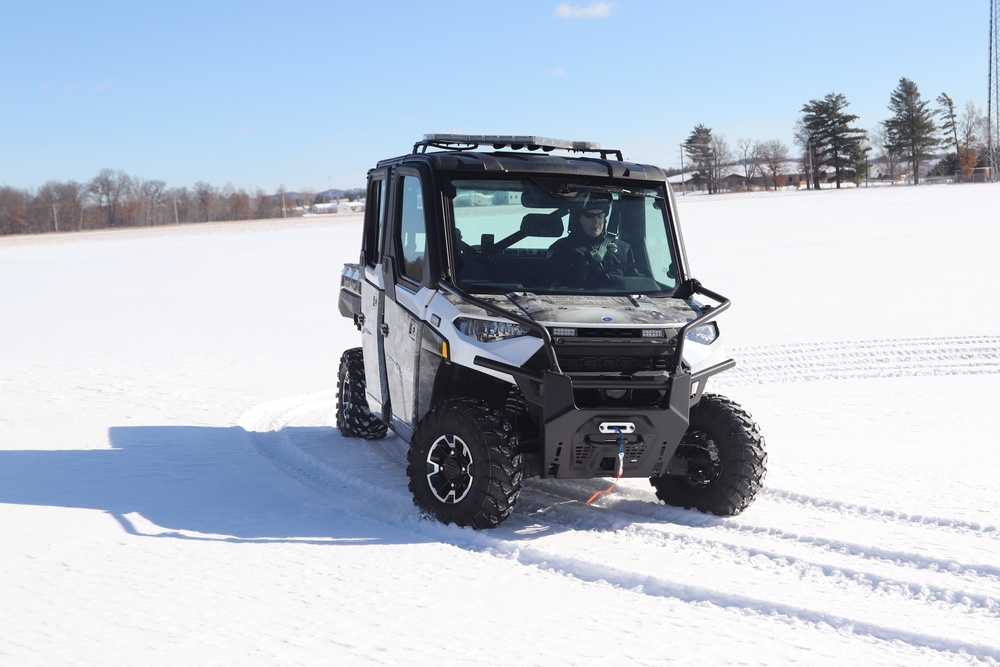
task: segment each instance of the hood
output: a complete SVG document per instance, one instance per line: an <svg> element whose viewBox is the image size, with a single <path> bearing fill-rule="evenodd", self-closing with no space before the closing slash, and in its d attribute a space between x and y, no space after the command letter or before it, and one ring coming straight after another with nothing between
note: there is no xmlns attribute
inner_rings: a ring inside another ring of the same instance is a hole
<svg viewBox="0 0 1000 667"><path fill-rule="evenodd" d="M677 298L665 297L629 296L538 295L529 292L518 292L505 295L476 295L481 299L505 311L524 316L543 324L591 326L681 326L700 316L703 312L694 303ZM461 310L470 314L484 314L482 310L456 299L452 302Z"/></svg>

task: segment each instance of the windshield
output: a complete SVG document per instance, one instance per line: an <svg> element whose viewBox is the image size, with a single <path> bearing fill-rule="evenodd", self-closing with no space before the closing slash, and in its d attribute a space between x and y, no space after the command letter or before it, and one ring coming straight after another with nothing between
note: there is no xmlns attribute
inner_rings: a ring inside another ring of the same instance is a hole
<svg viewBox="0 0 1000 667"><path fill-rule="evenodd" d="M504 293L514 291L545 293L629 294L674 292L678 283L674 246L669 236L664 192L658 188L574 182L568 179L530 179L514 180L485 180L457 179L451 180L454 231L455 276L458 286L470 292Z"/></svg>

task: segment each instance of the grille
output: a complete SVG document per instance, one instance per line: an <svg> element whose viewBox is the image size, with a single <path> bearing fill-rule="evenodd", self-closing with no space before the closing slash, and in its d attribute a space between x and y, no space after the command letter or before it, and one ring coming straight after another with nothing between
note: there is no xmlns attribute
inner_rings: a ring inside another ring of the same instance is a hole
<svg viewBox="0 0 1000 667"><path fill-rule="evenodd" d="M557 346L556 352L562 371L568 375L583 379L605 378L625 381L641 371L668 372L673 368L676 351L674 347L643 345L565 345ZM667 407L670 394L665 389L652 387L640 378L635 378L635 387L607 389L574 387L574 401L578 408L612 407L619 408ZM539 350L525 365L526 369L540 371L550 368L544 350Z"/></svg>
<svg viewBox="0 0 1000 667"><path fill-rule="evenodd" d="M600 338L604 339L613 338L623 339L634 338L641 338L641 329L632 329L628 328L624 329L612 328L579 328L576 335L581 338Z"/></svg>
<svg viewBox="0 0 1000 667"><path fill-rule="evenodd" d="M640 357L628 355L619 355L613 354L576 356L563 353L558 355L560 365L565 373L592 373L631 374L641 371L654 371L667 370L672 359L673 355L649 356Z"/></svg>
<svg viewBox="0 0 1000 667"><path fill-rule="evenodd" d="M590 373L614 375L630 375L640 371L664 371L671 369L675 352L674 348L640 346L618 349L613 347L583 346L574 346L564 345L557 347L556 352L561 369L567 373ZM524 365L529 369L539 371L548 368L548 362L544 350L540 350Z"/></svg>

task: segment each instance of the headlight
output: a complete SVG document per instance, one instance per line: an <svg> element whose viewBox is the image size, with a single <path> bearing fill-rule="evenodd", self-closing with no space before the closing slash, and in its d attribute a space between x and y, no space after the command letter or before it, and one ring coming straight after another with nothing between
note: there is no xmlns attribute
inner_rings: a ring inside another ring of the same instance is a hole
<svg viewBox="0 0 1000 667"><path fill-rule="evenodd" d="M719 334L718 328L715 323L710 323L692 329L687 332L686 337L689 340L701 344L708 345L712 343L718 338Z"/></svg>
<svg viewBox="0 0 1000 667"><path fill-rule="evenodd" d="M455 325L459 332L480 342L488 343L506 339L528 335L531 331L526 327L512 322L476 319L463 317L455 320Z"/></svg>

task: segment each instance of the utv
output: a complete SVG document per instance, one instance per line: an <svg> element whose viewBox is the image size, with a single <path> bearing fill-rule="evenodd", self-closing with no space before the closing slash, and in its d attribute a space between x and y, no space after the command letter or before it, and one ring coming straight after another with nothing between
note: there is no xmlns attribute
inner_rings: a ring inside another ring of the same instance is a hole
<svg viewBox="0 0 1000 667"><path fill-rule="evenodd" d="M737 515L754 501L765 475L764 439L748 413L730 399L703 392L708 378L736 365L725 353L716 319L731 303L690 276L671 189L661 168L623 161L621 152L590 143L521 136L433 134L416 143L411 154L381 161L369 173L360 263L344 266L338 310L361 330L361 347L345 351L340 364L336 424L345 436L374 439L391 430L409 444L407 475L415 505L439 521L477 528L496 527L512 513L525 476L566 479L647 477L663 502L719 515Z"/></svg>

